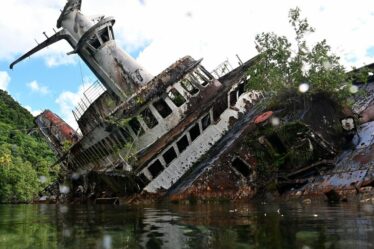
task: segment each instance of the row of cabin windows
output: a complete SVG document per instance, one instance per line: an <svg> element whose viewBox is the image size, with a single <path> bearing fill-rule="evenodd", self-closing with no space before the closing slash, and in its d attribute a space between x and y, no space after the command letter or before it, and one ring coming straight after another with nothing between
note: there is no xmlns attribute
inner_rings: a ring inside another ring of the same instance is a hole
<svg viewBox="0 0 374 249"><path fill-rule="evenodd" d="M180 155L180 153L184 152L191 143L201 135L203 131L204 131L210 126L211 122L211 116L209 112L198 122L193 125L186 134L185 134L174 144L163 153L161 157L165 163L164 166L159 158L148 166L148 170L154 179L167 167L172 163L172 161L178 157L178 151ZM145 185L149 183L149 180L143 173L139 176ZM191 138L189 142L188 136ZM177 150L174 149L177 148Z"/></svg>
<svg viewBox="0 0 374 249"><path fill-rule="evenodd" d="M194 95L200 91L192 82L195 80L205 87L213 77L202 67L198 67L192 74L188 76L184 80L180 81L182 86L189 94ZM165 100L166 99L159 99L152 104L162 118L168 117L172 112L172 110ZM140 114L144 122L149 129L151 129L158 125L158 121L152 112L149 108L145 108ZM186 102L186 98L177 90L173 87L167 94L170 100L174 103L176 107L180 107ZM135 118L129 123L134 132L137 136L142 135L144 132L138 120Z"/></svg>
<svg viewBox="0 0 374 249"><path fill-rule="evenodd" d="M89 159L91 155L98 155L100 156L91 157L93 159L98 159L101 157L111 154L116 146L112 141L116 141L118 146L121 147L125 144L133 141L134 139L128 128L120 128L120 130L113 133L110 139L105 140L108 146L105 146L102 141L91 147L88 151L88 155L83 156ZM149 128L153 128L159 123L148 107L141 114L143 120ZM213 108L213 115L214 121L218 121L220 116L228 107L228 99L227 97L218 103L221 103ZM230 106L234 106L239 98L245 91L243 83L239 84L237 88L229 93ZM144 134L144 130L139 122L135 117L129 121L129 125L136 136L140 136ZM171 109L163 99L155 102L154 106L163 118L165 114L167 109L169 108L171 114ZM177 156L177 154L172 146L168 151L164 153L163 158L167 165L171 163ZM177 141L176 145L180 154L190 145L186 134L182 138ZM189 129L189 134L192 143L201 133L199 123L197 123ZM203 132L211 123L211 119L209 113L201 119L201 127ZM175 96L182 95L174 89L172 89ZM158 163L151 168L159 169ZM102 150L99 150L98 146L102 146ZM157 170L152 170L153 172L157 172ZM87 160L86 162L83 164L87 164Z"/></svg>
<svg viewBox="0 0 374 249"><path fill-rule="evenodd" d="M187 134L183 135L175 144L178 149L179 153L184 152L193 141L206 129L211 125L211 118L209 113L200 120L201 126L201 131L200 128L199 122L191 127L188 133L190 137L191 142L189 142ZM241 82L237 87L237 88L230 92L213 108L213 119L215 122L219 120L220 115L229 107L228 103L230 99L230 106L234 106L237 102L239 98L245 91L245 82ZM149 165L148 169L153 179L157 177L165 168L159 159L158 159ZM162 156L166 167L177 157L177 153L173 144ZM232 162L232 166L242 174L246 176L250 175L250 168L242 166L245 165L242 161L237 158L237 159ZM143 172L139 175L140 183L141 187L145 187L150 181ZM193 86L191 83L190 86L192 88L183 87L188 91L189 88L192 92ZM184 82L182 80L182 87ZM189 91L191 94L193 93Z"/></svg>

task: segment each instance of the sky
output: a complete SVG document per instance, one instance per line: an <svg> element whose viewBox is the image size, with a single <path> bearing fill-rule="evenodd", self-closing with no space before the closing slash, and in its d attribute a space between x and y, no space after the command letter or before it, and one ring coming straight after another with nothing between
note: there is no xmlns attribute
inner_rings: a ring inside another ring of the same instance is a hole
<svg viewBox="0 0 374 249"><path fill-rule="evenodd" d="M345 0L265 0L259 1L243 0L83 0L82 13L89 16L103 15L115 17L114 33L118 44L152 74L156 75L175 61L186 55L190 55L196 59L204 58L203 64L209 71L228 59L233 67L238 66L237 54L243 62L256 55L254 39L256 34L263 32L272 32L292 38L292 29L288 22L288 12L290 8L300 7L303 17L307 17L310 24L316 29L315 33L308 36L307 40L311 43L324 39L331 46L334 53L341 57L341 62L348 70L353 66L358 67L374 62L374 36L372 32L374 25L374 0L349 1ZM64 40L36 54L17 65L13 70L8 69L10 63L45 39L43 32L49 35L53 35L60 12L67 0L8 0L1 3L0 14L0 88L6 91L34 115L45 109L49 109L58 114L76 129L77 125L71 111L76 106L85 90L96 78L77 55L67 55L72 49Z"/></svg>

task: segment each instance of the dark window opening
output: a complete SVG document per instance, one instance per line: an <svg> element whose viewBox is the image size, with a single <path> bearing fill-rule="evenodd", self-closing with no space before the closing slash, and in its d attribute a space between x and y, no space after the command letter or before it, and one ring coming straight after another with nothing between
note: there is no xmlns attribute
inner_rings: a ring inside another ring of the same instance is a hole
<svg viewBox="0 0 374 249"><path fill-rule="evenodd" d="M143 127L142 129L140 122L136 119L138 118L132 118L129 122L129 124L132 129L136 135L137 136L142 136L140 135L144 134L144 132Z"/></svg>
<svg viewBox="0 0 374 249"><path fill-rule="evenodd" d="M237 102L237 92L236 90L231 92L230 93L230 105L231 107L235 105Z"/></svg>
<svg viewBox="0 0 374 249"><path fill-rule="evenodd" d="M200 66L198 69L200 72L202 74L210 80L214 79L213 78L213 77L204 67Z"/></svg>
<svg viewBox="0 0 374 249"><path fill-rule="evenodd" d="M101 46L101 44L99 40L95 34L89 41L88 43L94 48L97 49Z"/></svg>
<svg viewBox="0 0 374 249"><path fill-rule="evenodd" d="M225 95L219 100L218 100L214 106L213 111L213 117L216 122L220 119L220 115L228 108L228 103L227 96Z"/></svg>
<svg viewBox="0 0 374 249"><path fill-rule="evenodd" d="M200 134L199 124L198 123L196 124L191 128L189 132L190 132L191 141L195 140Z"/></svg>
<svg viewBox="0 0 374 249"><path fill-rule="evenodd" d="M122 128L121 126L120 130L122 135L125 139L126 140L125 143L127 142L131 142L133 141L133 137L131 136L129 131L128 128Z"/></svg>
<svg viewBox="0 0 374 249"><path fill-rule="evenodd" d="M169 97L177 107L179 107L185 103L186 101L184 97L175 89L174 88L170 90L168 94Z"/></svg>
<svg viewBox="0 0 374 249"><path fill-rule="evenodd" d="M252 172L250 168L244 161L237 157L232 162L232 166L245 177L246 177L250 176Z"/></svg>
<svg viewBox="0 0 374 249"><path fill-rule="evenodd" d="M197 78L197 79L200 85L201 84L202 86L206 86L209 82L209 79L204 76L203 74L198 71L197 71L193 73L194 77Z"/></svg>
<svg viewBox="0 0 374 249"><path fill-rule="evenodd" d="M147 108L142 112L140 114L143 120L150 129L156 126L158 123L157 119L156 119L149 108Z"/></svg>
<svg viewBox="0 0 374 249"><path fill-rule="evenodd" d="M285 146L281 140L278 136L279 135L274 134L266 137L269 142L270 142L272 146L276 151L277 152L282 154L287 152L287 150Z"/></svg>
<svg viewBox="0 0 374 249"><path fill-rule="evenodd" d="M202 130L205 130L211 123L210 114L207 114L204 118L203 116L202 123Z"/></svg>
<svg viewBox="0 0 374 249"><path fill-rule="evenodd" d="M148 169L150 172L153 178L156 178L164 169L164 168L159 160L157 160L151 164L148 168Z"/></svg>
<svg viewBox="0 0 374 249"><path fill-rule="evenodd" d="M153 103L154 106L159 113L164 119L172 113L172 111L163 98Z"/></svg>
<svg viewBox="0 0 374 249"><path fill-rule="evenodd" d="M188 139L186 135L185 135L177 142L177 146L178 148L180 153L182 153L189 145Z"/></svg>
<svg viewBox="0 0 374 249"><path fill-rule="evenodd" d="M166 164L170 164L176 157L177 159L177 155L173 147L170 148L170 149L163 154L163 157L166 163Z"/></svg>
<svg viewBox="0 0 374 249"><path fill-rule="evenodd" d="M192 84L189 80L185 79L181 81L181 84L184 89L192 95L194 95L200 91L195 87Z"/></svg>
<svg viewBox="0 0 374 249"><path fill-rule="evenodd" d="M108 28L106 27L104 28L98 32L99 35L103 43L104 44L110 40L109 31L108 33Z"/></svg>
<svg viewBox="0 0 374 249"><path fill-rule="evenodd" d="M244 82L240 84L239 83L238 89L238 93L240 97L245 91L245 86Z"/></svg>
<svg viewBox="0 0 374 249"><path fill-rule="evenodd" d="M143 173L138 176L138 180L137 182L139 185L141 189L145 187L145 186L149 184L150 180L143 174L145 173Z"/></svg>

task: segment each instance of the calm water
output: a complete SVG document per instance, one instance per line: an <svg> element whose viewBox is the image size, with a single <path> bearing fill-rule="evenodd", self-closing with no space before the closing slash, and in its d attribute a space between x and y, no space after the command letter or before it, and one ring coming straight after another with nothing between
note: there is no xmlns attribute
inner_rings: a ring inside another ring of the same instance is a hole
<svg viewBox="0 0 374 249"><path fill-rule="evenodd" d="M330 206L326 204L311 205L294 204L222 205L197 205L193 206L179 205L174 205L145 208L133 208L121 206L82 206L26 205L17 206L9 205L0 205L0 248L13 249L33 248L37 249L70 248L90 249L97 248L111 249L120 248L169 248L173 249L182 248L284 248L288 249L297 248L303 249L318 248L334 249L339 248L374 248L374 206L366 204L345 204Z"/></svg>

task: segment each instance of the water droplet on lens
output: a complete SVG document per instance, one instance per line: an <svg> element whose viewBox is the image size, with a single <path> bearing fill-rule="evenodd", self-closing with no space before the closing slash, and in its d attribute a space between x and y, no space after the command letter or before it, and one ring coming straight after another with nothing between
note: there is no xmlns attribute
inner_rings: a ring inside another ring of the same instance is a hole
<svg viewBox="0 0 374 249"><path fill-rule="evenodd" d="M70 188L68 186L64 185L60 185L59 188L60 193L63 194L68 194L70 192Z"/></svg>
<svg viewBox="0 0 374 249"><path fill-rule="evenodd" d="M276 117L272 117L271 120L271 124L274 126L279 126L280 122L280 119Z"/></svg>
<svg viewBox="0 0 374 249"><path fill-rule="evenodd" d="M369 214L373 214L374 212L374 206L370 204L366 204L362 206L363 211Z"/></svg>
<svg viewBox="0 0 374 249"><path fill-rule="evenodd" d="M43 176L41 176L40 175L39 180L41 183L46 183L47 181L47 177Z"/></svg>
<svg viewBox="0 0 374 249"><path fill-rule="evenodd" d="M332 64L328 61L324 61L323 63L323 67L327 70L331 69L332 68Z"/></svg>
<svg viewBox="0 0 374 249"><path fill-rule="evenodd" d="M59 211L63 214L67 213L68 211L68 207L64 205L63 205L59 207Z"/></svg>
<svg viewBox="0 0 374 249"><path fill-rule="evenodd" d="M303 83L299 85L299 91L302 93L306 93L309 89L309 84L305 83Z"/></svg>
<svg viewBox="0 0 374 249"><path fill-rule="evenodd" d="M352 94L354 94L358 92L358 87L354 85L352 85L349 90Z"/></svg>
<svg viewBox="0 0 374 249"><path fill-rule="evenodd" d="M306 245L304 245L303 244L302 249L310 249L312 248Z"/></svg>
<svg viewBox="0 0 374 249"><path fill-rule="evenodd" d="M106 249L111 249L112 247L112 237L109 235L105 235L103 239L103 247Z"/></svg>
<svg viewBox="0 0 374 249"><path fill-rule="evenodd" d="M78 173L74 172L71 177L73 180L78 180L80 176Z"/></svg>

